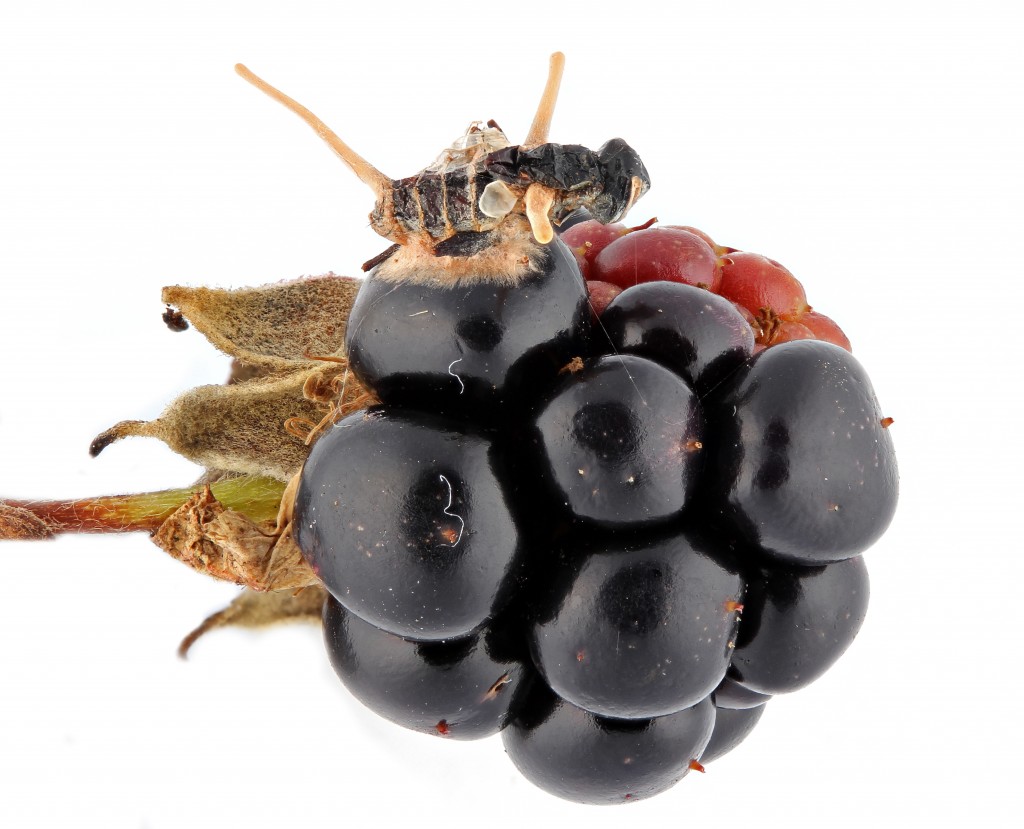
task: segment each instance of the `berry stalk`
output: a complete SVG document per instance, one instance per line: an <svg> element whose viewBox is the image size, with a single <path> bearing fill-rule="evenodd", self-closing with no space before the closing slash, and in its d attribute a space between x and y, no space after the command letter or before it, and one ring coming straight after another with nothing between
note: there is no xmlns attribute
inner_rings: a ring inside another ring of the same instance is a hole
<svg viewBox="0 0 1024 829"><path fill-rule="evenodd" d="M144 493L98 497L73 500L33 501L12 500L0 502L0 540L26 540L47 538L66 533L102 533L155 531L195 494L203 489L202 484L189 487ZM214 496L225 508L241 513L256 522L275 520L286 484L272 478L252 476L240 476L219 481L209 485Z"/></svg>

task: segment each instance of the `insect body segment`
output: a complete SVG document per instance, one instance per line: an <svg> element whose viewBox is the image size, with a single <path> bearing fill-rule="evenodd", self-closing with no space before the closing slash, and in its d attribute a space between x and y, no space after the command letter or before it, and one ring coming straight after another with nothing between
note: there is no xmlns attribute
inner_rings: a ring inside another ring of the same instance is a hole
<svg viewBox="0 0 1024 829"><path fill-rule="evenodd" d="M597 220L606 223L619 221L637 199L650 188L650 178L637 153L622 139L616 138L606 143L596 152L580 145L543 144L534 148L510 147L490 153L485 163L487 170L501 180L522 183L537 183L556 191L557 195L552 218L557 225L571 210L585 206Z"/></svg>
<svg viewBox="0 0 1024 829"><path fill-rule="evenodd" d="M617 222L649 187L650 179L639 156L620 138L608 142L595 152L579 145L560 145L546 141L565 58L559 52L552 56L546 88L525 144L514 147L496 124L475 124L433 163L415 175L395 180L384 175L352 150L307 109L240 66L235 67L242 76L305 120L375 193L376 203L369 219L374 230L398 245L424 248L435 255L468 256L480 252L491 243L490 235L509 215L525 213L537 242L548 243L553 237L552 221L557 225L573 210L586 207L599 222Z"/></svg>
<svg viewBox="0 0 1024 829"><path fill-rule="evenodd" d="M496 212L493 199L484 199L483 194L495 179L485 168L486 160L494 149L507 147L509 143L503 132L495 126L482 127L475 122L461 138L441 154L435 162L416 175L391 182L390 192L376 206L371 222L379 215L381 222L393 222L406 238L418 236L434 248L440 243L464 234L487 234L514 208L514 200ZM470 238L482 243L482 237L467 237L462 242L462 247L471 247ZM454 243L447 248L457 247Z"/></svg>

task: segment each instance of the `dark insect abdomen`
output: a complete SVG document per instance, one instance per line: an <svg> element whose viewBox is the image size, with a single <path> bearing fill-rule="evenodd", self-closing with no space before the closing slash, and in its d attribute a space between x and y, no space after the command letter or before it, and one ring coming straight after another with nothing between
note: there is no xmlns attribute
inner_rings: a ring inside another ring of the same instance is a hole
<svg viewBox="0 0 1024 829"><path fill-rule="evenodd" d="M445 212L449 225L454 228L464 225L472 220L472 203L470 191L470 177L465 169L453 171L443 176L442 181L444 188Z"/></svg>
<svg viewBox="0 0 1024 829"><path fill-rule="evenodd" d="M495 178L478 164L473 166L460 166L450 170L425 171L416 176L395 180L393 188L393 198L395 218L399 225L409 233L427 232L431 237L440 241L466 231L484 231L492 229L499 220L480 213L479 198L485 186Z"/></svg>
<svg viewBox="0 0 1024 829"><path fill-rule="evenodd" d="M424 227L433 238L441 239L449 235L448 230L445 184L442 176L436 173L425 173L415 182L414 189L419 197L419 201L422 208L422 219Z"/></svg>
<svg viewBox="0 0 1024 829"><path fill-rule="evenodd" d="M393 181L392 195L395 219L402 228L410 233L418 233L424 229L419 197L415 189L417 176Z"/></svg>

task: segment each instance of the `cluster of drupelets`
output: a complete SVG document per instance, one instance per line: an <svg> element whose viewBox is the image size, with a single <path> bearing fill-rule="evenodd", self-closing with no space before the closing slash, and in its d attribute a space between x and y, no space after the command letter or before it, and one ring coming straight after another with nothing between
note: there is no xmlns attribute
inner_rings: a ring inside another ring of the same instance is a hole
<svg viewBox="0 0 1024 829"><path fill-rule="evenodd" d="M849 646L864 619L869 587L860 553L884 532L895 507L897 481L892 445L869 382L836 324L810 310L799 282L772 260L719 247L693 229L608 227L585 221L538 251L538 269L513 286L480 276L445 286L409 274L398 282L370 273L350 314L347 347L353 373L383 402L334 424L316 442L302 474L295 506L295 539L330 593L323 621L330 658L341 679L362 702L400 725L448 738L479 738L502 731L506 752L527 778L556 795L580 802L616 803L657 794L736 746L754 727L771 696L800 689L822 674Z"/></svg>

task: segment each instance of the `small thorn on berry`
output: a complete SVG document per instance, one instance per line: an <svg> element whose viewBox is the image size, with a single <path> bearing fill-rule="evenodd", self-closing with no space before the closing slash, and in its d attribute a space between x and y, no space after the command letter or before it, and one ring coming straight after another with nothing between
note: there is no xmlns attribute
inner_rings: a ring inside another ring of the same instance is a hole
<svg viewBox="0 0 1024 829"><path fill-rule="evenodd" d="M706 773L706 769L701 763L694 759L688 764L688 768L693 771L696 771L702 773Z"/></svg>
<svg viewBox="0 0 1024 829"><path fill-rule="evenodd" d="M585 658L585 651L581 650L577 652L576 657L577 662L583 662Z"/></svg>
<svg viewBox="0 0 1024 829"><path fill-rule="evenodd" d="M838 512L840 510L840 506L839 505L834 503L830 503L827 507L828 511L834 512Z"/></svg>
<svg viewBox="0 0 1024 829"><path fill-rule="evenodd" d="M704 444L698 440L689 440L684 446L685 449L690 452L702 450Z"/></svg>
<svg viewBox="0 0 1024 829"><path fill-rule="evenodd" d="M734 600L729 600L725 602L725 607L727 612L737 612L742 613L745 605Z"/></svg>
<svg viewBox="0 0 1024 829"><path fill-rule="evenodd" d="M881 419L880 424L883 429L887 429L894 423L894 419L891 417L885 417Z"/></svg>

